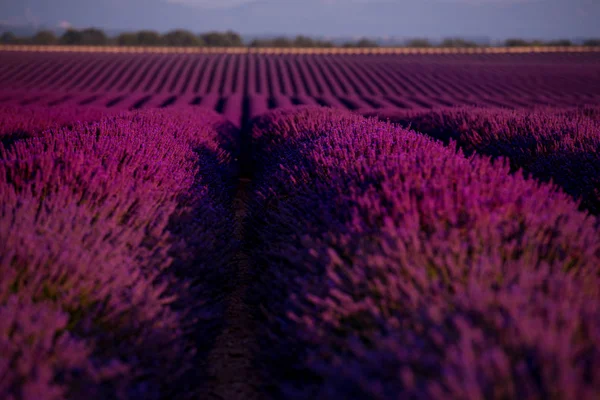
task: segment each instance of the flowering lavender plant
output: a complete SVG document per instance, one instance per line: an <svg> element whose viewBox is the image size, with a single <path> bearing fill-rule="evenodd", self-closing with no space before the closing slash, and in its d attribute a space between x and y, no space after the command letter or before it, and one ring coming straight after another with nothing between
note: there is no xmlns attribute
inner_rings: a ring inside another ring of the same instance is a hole
<svg viewBox="0 0 600 400"><path fill-rule="evenodd" d="M576 202L556 187L525 178L520 172L510 174L510 166L503 158L494 161L478 156L468 157L425 136L388 124L322 109L304 109L297 114L277 113L261 118L255 126L256 160L260 170L249 229L254 240L253 261L257 272L253 299L262 303L264 340L270 352L263 354L263 366L279 383L281 397L393 399L398 398L596 398L600 393L600 297L599 289L600 242L596 219L578 211Z"/></svg>
<svg viewBox="0 0 600 400"><path fill-rule="evenodd" d="M160 398L181 391L182 379L188 377L197 346L189 337L190 326L203 323L197 318L218 318L218 308L204 305L213 293L207 290L223 279L220 275L230 267L230 255L235 244L227 235L233 226L228 210L230 180L235 174L235 130L212 112L183 109L175 111L147 111L106 118L94 123L75 122L68 127L52 127L29 139L17 140L8 148L0 147L0 313L10 317L3 318L0 341L3 363L0 367L0 397L17 399L64 398ZM208 341L213 333L207 326L193 331Z"/></svg>
<svg viewBox="0 0 600 400"><path fill-rule="evenodd" d="M531 110L518 110L475 108L453 108L430 111L387 111L368 113L429 135L446 142L454 139L467 154L475 152L496 157L503 156L509 159L513 169L521 168L540 180L547 181L551 180L582 203L582 207L595 214L600 213L600 160L598 156L600 148L600 107L594 106L560 109L552 108L539 108Z"/></svg>

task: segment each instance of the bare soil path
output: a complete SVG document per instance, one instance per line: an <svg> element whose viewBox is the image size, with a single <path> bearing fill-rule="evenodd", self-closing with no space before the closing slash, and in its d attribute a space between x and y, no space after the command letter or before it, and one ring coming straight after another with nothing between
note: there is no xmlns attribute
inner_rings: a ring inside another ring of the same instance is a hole
<svg viewBox="0 0 600 400"><path fill-rule="evenodd" d="M208 357L208 370L209 378L205 398L210 399L238 400L253 400L262 398L259 392L260 377L252 364L253 356L257 354L258 346L256 338L256 324L251 311L245 301L245 296L249 283L249 263L248 256L243 249L235 257L238 267L235 289L230 295L226 312L224 330L216 340L215 344ZM244 221L246 214L246 206L250 188L250 179L242 178L239 182L238 191L233 204L237 222L235 235L240 241L243 237Z"/></svg>

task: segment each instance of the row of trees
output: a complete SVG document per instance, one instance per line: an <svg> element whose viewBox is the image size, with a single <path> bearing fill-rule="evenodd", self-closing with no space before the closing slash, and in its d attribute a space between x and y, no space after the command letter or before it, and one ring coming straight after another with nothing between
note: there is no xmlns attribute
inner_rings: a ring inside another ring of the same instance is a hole
<svg viewBox="0 0 600 400"><path fill-rule="evenodd" d="M440 43L436 45L426 39L415 38L406 42L406 47L442 47L465 48L481 47L478 43L460 38L446 38ZM500 44L501 46L512 47L554 46L569 46L576 45L572 41L565 39L547 41L537 40L528 41L523 39L515 38L510 38ZM600 46L600 39L588 39L580 43L584 46Z"/></svg>
<svg viewBox="0 0 600 400"><path fill-rule="evenodd" d="M283 36L270 39L255 39L249 43L249 47L267 47L290 48L294 47L311 48L326 48L339 47L334 42L316 39L301 35L294 38L283 37ZM347 42L342 44L341 47L378 47L378 44L374 41L364 38L354 42Z"/></svg>
<svg viewBox="0 0 600 400"><path fill-rule="evenodd" d="M549 41L544 41L538 40L528 41L521 39L515 38L505 40L505 45L509 47L516 47L539 46L571 46L575 44L572 41L565 39ZM588 46L600 46L600 38L595 39L588 39L583 41L581 45Z"/></svg>
<svg viewBox="0 0 600 400"><path fill-rule="evenodd" d="M209 32L198 35L186 30L175 30L162 34L154 31L146 30L122 33L115 37L108 37L104 31L96 28L90 28L81 30L69 29L60 36L49 30L38 31L33 37L17 37L10 32L6 32L0 36L0 42L4 44L20 44L53 45L59 44L68 45L109 45L132 46L206 46L229 47L239 47L244 46L241 36L233 31L221 32Z"/></svg>
<svg viewBox="0 0 600 400"><path fill-rule="evenodd" d="M89 28L81 30L69 29L58 37L53 31L47 30L40 31L31 37L17 37L10 32L6 32L0 36L0 43L7 44L25 44L48 45L60 44L69 45L108 45L131 46L175 46L240 47L245 46L241 37L238 33L232 31L220 32L215 31L198 34L185 30L179 29L162 34L150 30L122 33L115 37L108 37L104 31L96 28ZM330 41L314 39L300 34L294 38L282 37L277 37L270 39L256 39L249 43L249 47L297 47L324 48L341 46L342 47L378 47L377 42L366 38L338 45ZM403 47L440 47L469 48L481 46L478 43L460 38L448 38L438 43L434 43L424 38L415 38L404 42ZM570 46L574 44L569 40L541 41L529 41L516 38L505 40L502 45L510 47L531 46ZM600 39L589 39L583 42L583 46L600 46Z"/></svg>

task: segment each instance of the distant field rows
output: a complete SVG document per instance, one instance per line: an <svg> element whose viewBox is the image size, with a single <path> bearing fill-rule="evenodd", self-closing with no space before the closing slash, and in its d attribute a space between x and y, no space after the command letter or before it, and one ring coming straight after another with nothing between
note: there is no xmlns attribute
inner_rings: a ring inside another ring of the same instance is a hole
<svg viewBox="0 0 600 400"><path fill-rule="evenodd" d="M600 103L600 53L498 54L380 55L356 56L347 55L271 54L163 54L2 52L0 67L0 103L57 105L62 104L89 105L130 109L190 104L212 108L238 124L269 109L299 105L322 105L361 111L393 108L416 109L466 105L525 107L537 105L565 106Z"/></svg>

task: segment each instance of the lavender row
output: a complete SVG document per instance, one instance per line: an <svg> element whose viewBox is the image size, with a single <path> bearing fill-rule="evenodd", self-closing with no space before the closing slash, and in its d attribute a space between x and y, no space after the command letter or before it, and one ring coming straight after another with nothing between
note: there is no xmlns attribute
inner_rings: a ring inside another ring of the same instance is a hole
<svg viewBox="0 0 600 400"><path fill-rule="evenodd" d="M237 173L230 145L220 137L235 139L235 131L212 112L185 110L151 111L106 118L94 123L75 123L65 128L51 128L31 138L13 142L10 147L0 147L0 376L0 397L7 399L156 399L168 397L191 398L202 372L194 369L200 356L215 335L222 313L215 288L231 270L231 255L236 245L229 235L233 226L227 203L230 178ZM49 119L61 120L61 115Z"/></svg>
<svg viewBox="0 0 600 400"><path fill-rule="evenodd" d="M550 104L558 106L599 102L600 83L596 74L597 53L571 57L563 54L526 56L486 55L463 55L456 58L433 56L385 56L217 54L212 55L192 54L151 54L5 53L0 71L0 89L59 91L67 93L101 93L171 96L183 98L211 95L226 97L233 95L259 95L273 98L282 97L306 96L319 99L334 98L352 108L376 108L394 105L412 108L421 106L432 107L478 103L490 105L527 106L538 104Z"/></svg>
<svg viewBox="0 0 600 400"><path fill-rule="evenodd" d="M547 181L551 180L577 199L581 201L582 207L597 215L600 210L600 108L595 106L559 109L543 108L531 110L518 110L465 108L428 111L395 111L368 113L378 117L427 134L446 143L453 139L468 154L475 152L496 157L502 156L509 158L513 169L521 168L540 180Z"/></svg>
<svg viewBox="0 0 600 400"><path fill-rule="evenodd" d="M0 105L0 141L6 144L19 139L29 138L49 129L62 127L65 128L73 127L75 123L81 123L97 121L111 112L104 108L96 107L69 107L65 106L53 107L43 107L35 105L26 106L10 105Z"/></svg>
<svg viewBox="0 0 600 400"><path fill-rule="evenodd" d="M251 203L248 235L256 277L252 298L264 311L261 320L265 351L259 364L272 379L275 398L372 399L421 398L501 399L514 398L594 399L600 395L600 236L595 218L578 211L576 202L555 187L511 173L507 161L466 156L425 136L388 124L333 110L304 108L299 111L274 112L255 121L252 133L256 166L255 197Z"/></svg>

